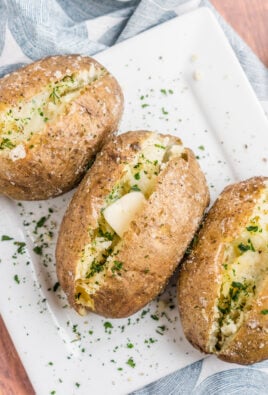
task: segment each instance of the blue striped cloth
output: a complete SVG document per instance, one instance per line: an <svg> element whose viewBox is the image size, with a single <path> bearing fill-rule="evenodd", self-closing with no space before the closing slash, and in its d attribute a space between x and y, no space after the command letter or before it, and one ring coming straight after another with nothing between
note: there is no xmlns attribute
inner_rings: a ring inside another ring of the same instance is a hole
<svg viewBox="0 0 268 395"><path fill-rule="evenodd" d="M176 16L189 11L199 6L207 6L213 11L226 34L259 99L268 101L268 70L230 27L223 20L207 0L69 0L0 0L0 76L15 69L24 64L36 59L54 54L79 53L86 55L93 55L117 43ZM201 395L253 394L260 395L268 394L268 361L256 364L251 367L234 367L212 357L197 362L151 384L132 394L139 395L150 395L192 394Z"/></svg>

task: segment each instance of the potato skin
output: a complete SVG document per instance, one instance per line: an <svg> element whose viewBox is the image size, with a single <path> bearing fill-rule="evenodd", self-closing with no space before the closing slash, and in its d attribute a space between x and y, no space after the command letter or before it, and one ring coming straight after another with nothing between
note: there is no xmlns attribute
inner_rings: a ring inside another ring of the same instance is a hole
<svg viewBox="0 0 268 395"><path fill-rule="evenodd" d="M107 317L119 318L128 316L139 310L161 292L180 261L202 218L205 209L209 201L209 193L205 178L194 155L191 150L186 149L186 157L182 158L176 158L169 161L165 169L159 174L156 189L150 197L143 210L130 225L129 230L124 234L123 245L115 259L123 262L123 269L120 276L116 276L109 270L106 274L106 280L94 295L94 312ZM57 272L60 283L67 295L70 303L76 310L80 311L80 306L75 302L74 289L74 280L76 267L80 252L89 241L89 236L85 230L96 225L99 212L104 203L104 199L118 179L125 162L129 162L140 148L140 144L150 132L142 131L126 133L115 138L104 146L102 151L98 156L93 166L84 178L72 200L63 220L60 231L56 252ZM176 142L177 138L169 136Z"/></svg>
<svg viewBox="0 0 268 395"><path fill-rule="evenodd" d="M33 200L40 200L59 195L71 189L80 181L86 170L89 162L94 158L104 142L112 133L116 131L123 111L123 96L120 86L114 77L106 71L105 75L82 90L80 95L71 102L64 114L60 114L56 121L46 124L44 129L34 134L30 140L23 142L26 154L24 158L14 161L7 157L2 156L0 150L0 192L14 199ZM17 105L22 98L27 101L40 92L49 84L57 81L57 75L66 73L70 74L88 69L92 66L103 68L100 64L92 58L75 55L49 57L33 63L0 79L0 110Z"/></svg>
<svg viewBox="0 0 268 395"><path fill-rule="evenodd" d="M217 296L218 287L223 270L224 243L232 241L239 232L246 224L262 191L268 178L262 177L255 177L245 181L226 187L220 195L208 213L197 236L197 243L187 258L181 266L178 282L178 298L180 314L185 335L193 346L206 353L210 353L208 345L209 341L209 333L213 323L214 312L213 310ZM250 313L247 319L238 331L233 340L225 350L217 353L218 357L227 361L243 364L248 364L268 358L268 317L260 314L261 309L268 309L268 275L263 288L257 296Z"/></svg>

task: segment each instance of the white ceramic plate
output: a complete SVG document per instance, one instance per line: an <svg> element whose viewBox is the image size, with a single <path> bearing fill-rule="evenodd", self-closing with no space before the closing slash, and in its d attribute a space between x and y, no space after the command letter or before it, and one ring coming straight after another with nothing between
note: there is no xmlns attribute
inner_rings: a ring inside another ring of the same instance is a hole
<svg viewBox="0 0 268 395"><path fill-rule="evenodd" d="M56 283L54 252L58 226L72 193L44 202L14 202L5 198L0 197L0 237L9 236L14 239L0 242L1 313L35 389L38 394L121 394L129 392L201 358L201 354L192 348L184 339L177 311L174 282L170 283L165 294L138 313L128 319L109 320L90 314L82 319L68 307L65 297ZM255 175L267 174L268 166L266 159L268 155L267 122L263 111L256 99L225 37L214 18L207 9L200 9L194 12L175 19L99 54L96 58L109 68L118 79L125 94L125 110L121 130L148 129L175 134L181 137L186 145L194 150L207 177L213 200L227 183Z"/></svg>

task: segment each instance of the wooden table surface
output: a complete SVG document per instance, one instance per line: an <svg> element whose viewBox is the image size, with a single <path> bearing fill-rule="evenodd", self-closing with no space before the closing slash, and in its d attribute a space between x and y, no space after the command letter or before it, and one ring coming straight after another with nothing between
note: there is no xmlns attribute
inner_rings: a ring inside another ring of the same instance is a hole
<svg viewBox="0 0 268 395"><path fill-rule="evenodd" d="M211 0L211 2L221 14L233 27L268 67L268 0ZM33 395L34 391L29 381L6 329L0 316L0 395Z"/></svg>

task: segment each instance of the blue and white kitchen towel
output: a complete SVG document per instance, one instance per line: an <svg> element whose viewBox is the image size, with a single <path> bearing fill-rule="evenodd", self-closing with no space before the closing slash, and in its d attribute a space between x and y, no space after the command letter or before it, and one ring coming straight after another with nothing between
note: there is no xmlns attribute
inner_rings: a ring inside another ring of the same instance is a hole
<svg viewBox="0 0 268 395"><path fill-rule="evenodd" d="M216 16L228 38L257 95L260 100L268 100L268 70L237 35L222 19L207 0L56 0L0 0L0 76L9 72L30 61L53 54L80 53L86 55L92 55L160 23L191 10L201 5L209 7ZM210 395L219 394L268 395L268 361L256 364L250 367L242 367L221 362L212 356L180 370L134 393L136 395L160 395L183 394Z"/></svg>

